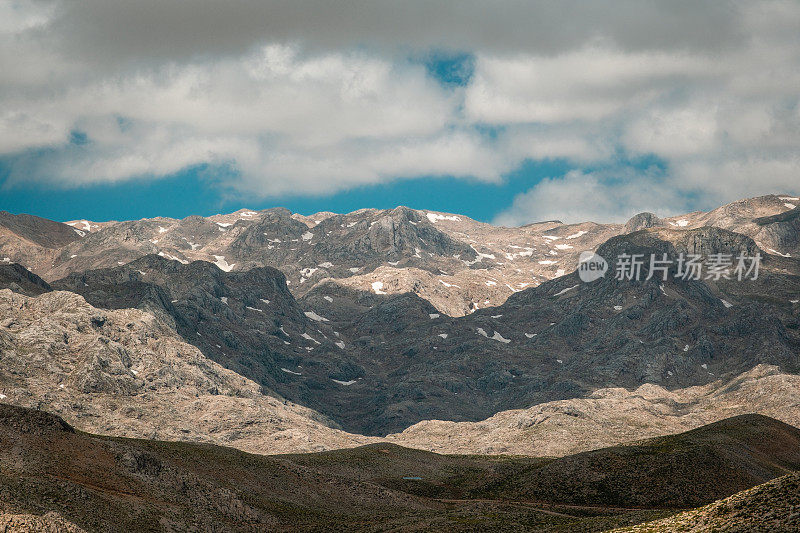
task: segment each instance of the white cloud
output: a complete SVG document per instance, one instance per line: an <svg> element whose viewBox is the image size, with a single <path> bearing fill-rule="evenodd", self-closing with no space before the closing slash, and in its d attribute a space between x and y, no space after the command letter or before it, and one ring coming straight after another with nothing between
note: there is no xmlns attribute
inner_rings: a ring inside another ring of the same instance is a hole
<svg viewBox="0 0 800 533"><path fill-rule="evenodd" d="M698 158L678 163L675 169L673 183L683 191L694 192L704 195L705 204L712 205L767 193L781 193L800 194L800 154L742 155L728 157L722 156L718 159L710 158Z"/></svg>
<svg viewBox="0 0 800 533"><path fill-rule="evenodd" d="M687 77L706 78L714 68L714 63L704 58L681 53L625 52L603 44L595 45L557 55L520 55L512 57L479 56L476 62L475 80L467 90L466 109L469 116L476 121L497 124L524 122L555 123L579 120L596 121L624 110L644 105L662 95Z"/></svg>
<svg viewBox="0 0 800 533"><path fill-rule="evenodd" d="M665 109L657 108L648 110L631 121L627 126L623 140L626 147L633 151L646 154L655 153L668 158L701 154L715 149L719 145L716 103L712 101L692 108Z"/></svg>
<svg viewBox="0 0 800 533"><path fill-rule="evenodd" d="M224 188L253 195L318 194L408 177L449 175L498 183L526 160L565 159L575 167L610 168L619 172L574 173L543 182L521 196L497 221L516 224L543 218L622 220L634 210L684 209L688 197L700 208L745 195L798 191L800 128L800 4L774 1L710 5L622 0L568 6L542 2L469 3L454 11L450 2L431 0L400 4L362 0L344 3L233 0L225 3L201 0L191 10L175 0L143 0L134 4L112 0L11 1L0 5L0 159L8 171L7 186L36 181L67 187L112 181L160 178L194 165L219 165ZM474 54L474 73L466 87L442 86L413 58L438 46ZM668 165L659 176L630 170L621 159L653 154Z"/></svg>
<svg viewBox="0 0 800 533"><path fill-rule="evenodd" d="M579 164L603 161L613 156L614 150L615 136L597 125L582 123L580 124L554 124L545 126L532 124L514 124L505 126L503 132L499 137L499 145L504 150L507 160L518 161L526 159L540 160L549 159L567 159Z"/></svg>
<svg viewBox="0 0 800 533"><path fill-rule="evenodd" d="M494 223L506 226L516 226L537 221L560 220L565 223L575 223L589 220L600 222L623 222L636 213L646 211L664 214L681 212L685 207L685 201L665 184L658 173L647 171L638 172L628 168L588 173L572 171L559 178L548 178L515 198L512 205L495 218Z"/></svg>
<svg viewBox="0 0 800 533"><path fill-rule="evenodd" d="M377 181L383 176L425 173L471 175L495 180L499 177L497 164L484 161L496 158L482 147L474 135L448 129L458 102L428 76L420 65L397 64L358 52L336 53L300 58L295 47L270 45L244 57L153 69L112 78L89 79L83 84L62 86L56 94L13 94L3 101L12 110L0 115L1 150L7 153L36 148L48 150L18 158L10 180L46 179L69 185L128 179L150 174L165 175L201 163L231 163L244 174L236 187L250 185L256 193L310 192L329 191L347 185ZM84 132L90 142L79 147L68 143L72 130Z"/></svg>

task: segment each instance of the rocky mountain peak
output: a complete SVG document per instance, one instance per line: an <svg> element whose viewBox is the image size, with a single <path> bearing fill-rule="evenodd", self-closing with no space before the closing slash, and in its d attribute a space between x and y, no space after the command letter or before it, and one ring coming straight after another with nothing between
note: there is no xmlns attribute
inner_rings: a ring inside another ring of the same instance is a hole
<svg viewBox="0 0 800 533"><path fill-rule="evenodd" d="M0 237L3 231L8 232L34 244L48 249L59 248L77 240L85 233L62 223L27 214L12 214L5 211L0 211Z"/></svg>
<svg viewBox="0 0 800 533"><path fill-rule="evenodd" d="M647 212L642 212L630 218L624 226L623 231L626 233L630 233L644 229L661 226L665 226L666 222L653 213Z"/></svg>

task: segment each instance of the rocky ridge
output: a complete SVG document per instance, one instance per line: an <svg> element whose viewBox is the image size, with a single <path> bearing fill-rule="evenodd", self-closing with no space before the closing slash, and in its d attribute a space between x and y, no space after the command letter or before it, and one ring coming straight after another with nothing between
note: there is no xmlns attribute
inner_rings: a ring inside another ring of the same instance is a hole
<svg viewBox="0 0 800 533"><path fill-rule="evenodd" d="M245 270L257 266L272 266L283 270L294 296L301 297L323 280L339 280L362 290L389 293L411 290L434 303L439 311L457 317L478 309L499 305L516 292L573 271L580 251L593 250L612 236L648 228L696 229L707 225L732 230L754 238L757 245L771 255L788 257L800 255L796 196L772 195L736 202L709 212L661 218L649 212L635 216L626 225L586 223L565 225L555 220L516 228L496 227L458 215L398 207L392 210L365 209L346 214L320 213L306 217L278 208L259 211L244 209L230 214L207 217L191 216L181 220L160 217L135 221L109 222L73 221L65 225L42 219L19 219L7 214L0 219L0 257L20 263L50 282L74 272L117 266L151 253L182 262L201 260L217 263L223 270Z"/></svg>
<svg viewBox="0 0 800 533"><path fill-rule="evenodd" d="M550 457L559 456L686 431L746 412L767 415L794 426L800 426L800 403L796 394L800 389L800 376L782 373L777 367L762 365L731 380L722 380L706 385L673 390L651 384L643 385L635 389L611 388L596 390L587 397L543 403L524 409L500 412L481 422L458 422L430 420L418 423L399 433L386 436L387 441L440 453L457 453L507 454Z"/></svg>
<svg viewBox="0 0 800 533"><path fill-rule="evenodd" d="M93 308L76 294L58 291L31 298L0 289L0 401L27 407L44 408L59 414L82 430L111 435L156 439L219 443L258 453L319 450L366 443L371 439L347 434L331 427L331 422L311 410L262 393L257 384L211 361L196 348L184 342L172 329L149 313L133 309L110 310Z"/></svg>

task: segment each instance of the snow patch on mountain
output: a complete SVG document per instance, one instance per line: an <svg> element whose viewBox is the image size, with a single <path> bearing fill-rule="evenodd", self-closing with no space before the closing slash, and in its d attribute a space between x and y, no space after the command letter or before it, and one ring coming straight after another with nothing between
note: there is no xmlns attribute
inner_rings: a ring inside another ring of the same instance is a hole
<svg viewBox="0 0 800 533"><path fill-rule="evenodd" d="M773 249L770 248L766 250L774 254L787 258L791 257L791 255L787 253L785 254Z"/></svg>
<svg viewBox="0 0 800 533"><path fill-rule="evenodd" d="M313 311L308 311L304 313L306 316L312 320L320 322L327 322L330 321L326 318L321 316L315 312Z"/></svg>
<svg viewBox="0 0 800 533"><path fill-rule="evenodd" d="M213 256L216 260L214 263L217 267L226 272L230 272L236 264L228 264L224 256L220 255L215 255Z"/></svg>
<svg viewBox="0 0 800 533"><path fill-rule="evenodd" d="M164 257L170 260L178 261L182 264L188 264L188 261L186 260L181 259L175 256L173 256L162 251L161 250L158 254L159 256ZM121 265L125 263L119 262L117 263Z"/></svg>
<svg viewBox="0 0 800 533"><path fill-rule="evenodd" d="M567 292L577 288L580 285L574 285L574 286L567 288L564 289L553 295L555 296L559 296L564 294Z"/></svg>
<svg viewBox="0 0 800 533"><path fill-rule="evenodd" d="M304 333L300 336L303 338L307 340L309 340L319 345L321 343L312 337L307 333Z"/></svg>
<svg viewBox="0 0 800 533"><path fill-rule="evenodd" d="M451 221L460 221L461 219L460 217L453 215L445 215L434 213L428 212L426 215L431 223L435 223L438 221L444 221L442 220Z"/></svg>
<svg viewBox="0 0 800 533"><path fill-rule="evenodd" d="M492 336L490 337L484 329L479 326L476 330L478 334L483 336L489 339L498 341L502 343L510 343L511 341L505 338L498 332L494 331Z"/></svg>
<svg viewBox="0 0 800 533"><path fill-rule="evenodd" d="M510 340L503 337L499 332L495 331L491 339L501 342L506 344L511 342Z"/></svg>

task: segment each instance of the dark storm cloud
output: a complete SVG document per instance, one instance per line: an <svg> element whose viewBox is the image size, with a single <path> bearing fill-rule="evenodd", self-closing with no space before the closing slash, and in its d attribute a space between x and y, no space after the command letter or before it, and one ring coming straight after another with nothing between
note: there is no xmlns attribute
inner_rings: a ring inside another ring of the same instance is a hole
<svg viewBox="0 0 800 533"><path fill-rule="evenodd" d="M575 0L547 1L476 1L416 0L401 2L366 0L356 1L238 0L222 2L211 0L139 0L134 2L110 0L83 0L64 3L54 24L47 30L51 38L60 39L65 50L82 58L111 63L130 60L181 60L193 56L238 54L264 42L287 41L297 43L310 50L358 46L408 49L442 48L490 52L550 54L576 48L595 40L605 40L624 50L681 49L704 52L737 46L744 41L738 2L719 2L628 0L586 2Z"/></svg>

